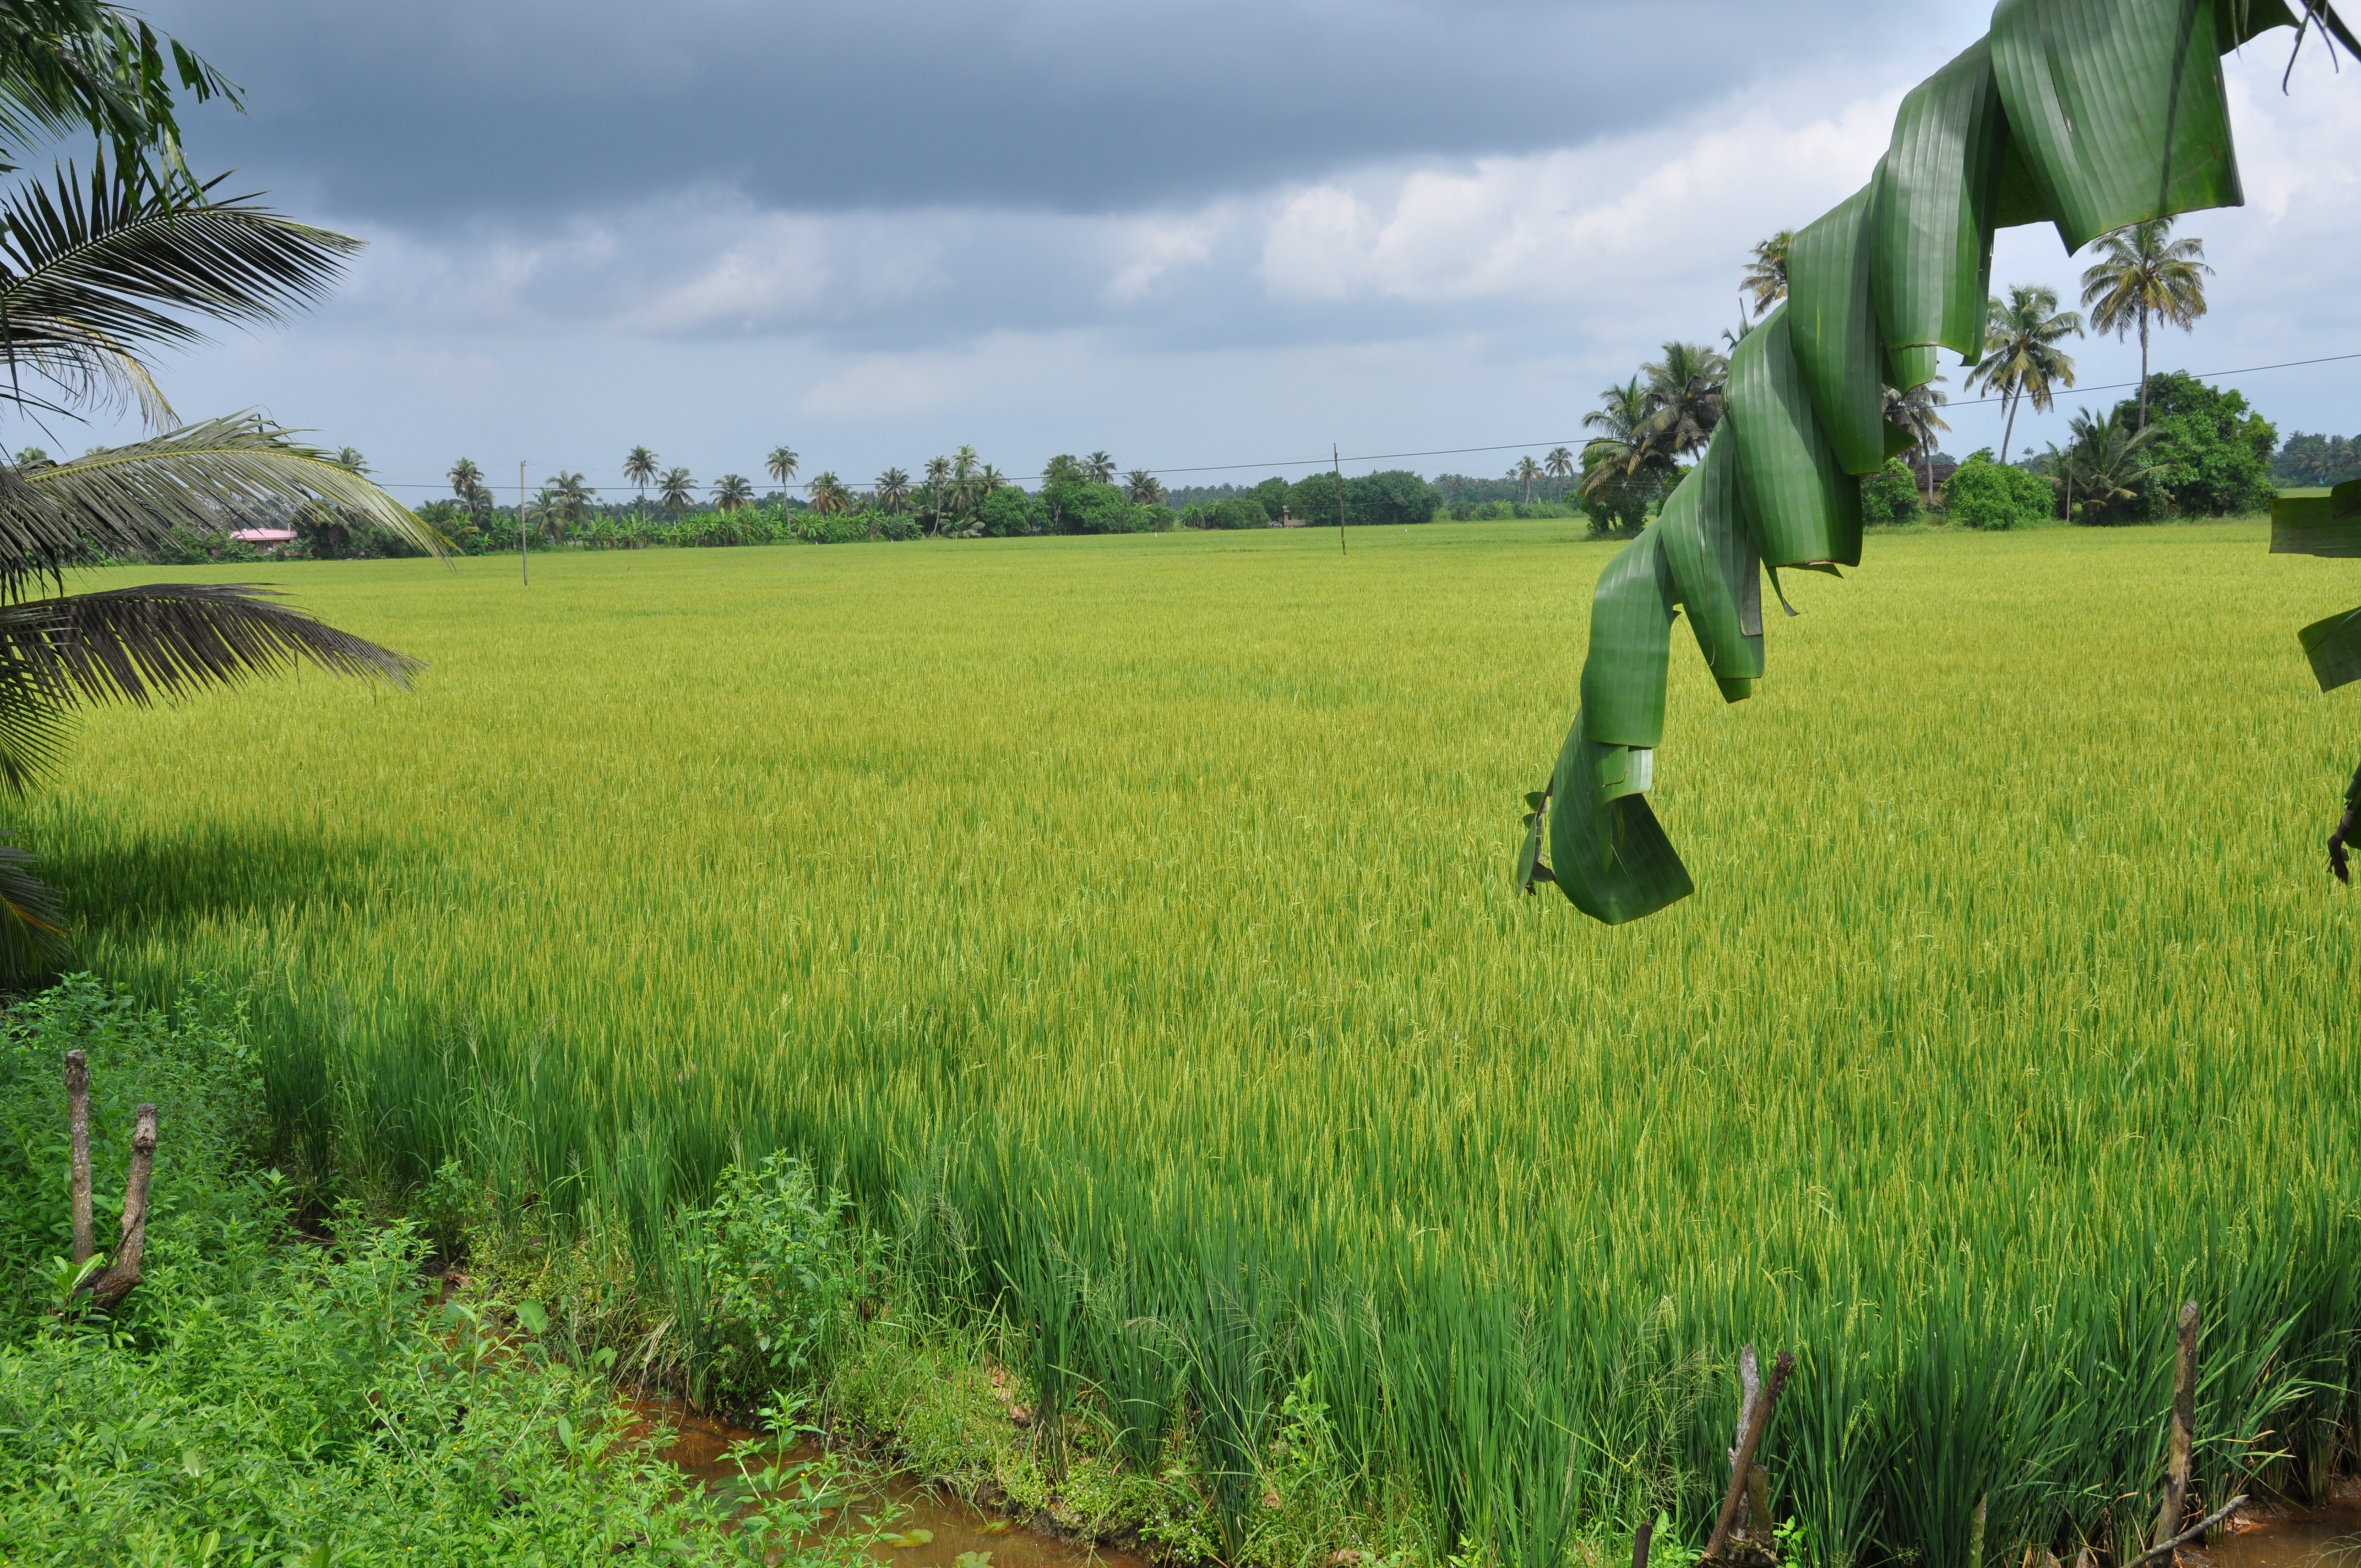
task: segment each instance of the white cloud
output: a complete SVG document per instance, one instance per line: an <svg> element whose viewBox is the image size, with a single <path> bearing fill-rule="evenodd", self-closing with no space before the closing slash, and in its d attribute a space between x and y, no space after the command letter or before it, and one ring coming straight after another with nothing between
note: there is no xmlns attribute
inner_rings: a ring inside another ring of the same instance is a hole
<svg viewBox="0 0 2361 1568"><path fill-rule="evenodd" d="M1863 182L1886 142L1898 91L1797 125L1776 105L1758 105L1732 118L1727 105L1678 130L1526 157L1486 159L1461 168L1349 175L1294 191L1281 201L1264 246L1260 272L1274 296L1336 301L1367 295L1422 303L1493 299L1607 302L1708 276L1730 274L1750 238L1815 217Z"/></svg>

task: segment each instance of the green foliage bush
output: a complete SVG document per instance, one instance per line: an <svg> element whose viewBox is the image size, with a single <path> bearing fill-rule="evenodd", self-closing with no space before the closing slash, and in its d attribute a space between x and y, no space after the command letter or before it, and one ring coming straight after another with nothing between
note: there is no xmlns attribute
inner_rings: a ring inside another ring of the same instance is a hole
<svg viewBox="0 0 2361 1568"><path fill-rule="evenodd" d="M235 997L200 976L169 1014L139 1007L122 991L76 974L0 1019L0 1318L18 1321L44 1299L51 1264L70 1255L71 1230L66 1197L67 1125L61 1065L65 1051L81 1047L88 1059L94 1209L101 1248L112 1245L127 1163L134 1105L153 1102L161 1118L146 1246L149 1272L186 1265L216 1232L248 1229L273 1207L267 1188L249 1173L268 1137L262 1113L265 1096L258 1058L246 1042ZM127 1299L122 1324L136 1329L153 1297L142 1289Z"/></svg>
<svg viewBox="0 0 2361 1568"><path fill-rule="evenodd" d="M1259 500L1251 497L1237 497L1196 509L1198 517L1191 526L1213 530L1238 530L1266 528L1272 520Z"/></svg>
<svg viewBox="0 0 2361 1568"><path fill-rule="evenodd" d="M1906 464L1896 458L1889 460L1882 470L1863 479L1861 489L1862 518L1866 524L1892 524L1914 521L1923 510L1916 476Z"/></svg>
<svg viewBox="0 0 2361 1568"><path fill-rule="evenodd" d="M816 1526L829 1464L754 1485L757 1512L735 1522L740 1503L681 1486L606 1382L611 1354L576 1367L553 1355L538 1302L435 1301L423 1234L407 1223L374 1229L347 1209L326 1246L292 1236L280 1183L257 1167L262 1090L235 998L203 981L169 1013L137 1007L126 993L77 975L0 1020L0 1264L8 1293L0 1322L0 1563L514 1565L604 1562L636 1550L687 1563L850 1563L851 1552L798 1545ZM714 1270L712 1333L748 1388L805 1377L849 1312L858 1260L833 1199L822 1201L803 1168L775 1159L755 1173L730 1172L713 1207L691 1216L701 1266ZM63 1051L86 1052L101 1242L113 1240L133 1102L156 1102L160 1118L144 1278L111 1321L55 1310L70 1282L49 1261L68 1252Z"/></svg>
<svg viewBox="0 0 2361 1568"><path fill-rule="evenodd" d="M1971 454L1944 484L1945 508L1950 521L1972 528L1996 530L2038 526L2053 519L2057 499L2049 482L2038 475L1994 462L1989 448Z"/></svg>
<svg viewBox="0 0 2361 1568"><path fill-rule="evenodd" d="M724 1174L713 1204L683 1216L685 1264L700 1297L692 1351L692 1387L700 1403L752 1409L768 1397L807 1391L851 1329L866 1266L856 1232L847 1223L849 1201L841 1192L821 1193L807 1165L775 1153L752 1170L737 1165Z"/></svg>
<svg viewBox="0 0 2361 1568"><path fill-rule="evenodd" d="M1118 487L1081 479L1068 479L1045 486L1040 495L1050 532L1071 535L1132 532L1132 504Z"/></svg>
<svg viewBox="0 0 2361 1568"><path fill-rule="evenodd" d="M1037 498L1014 486L1005 486L994 490L983 499L979 510L984 535L990 537L1017 537L1046 532L1048 525L1047 510Z"/></svg>
<svg viewBox="0 0 2361 1568"><path fill-rule="evenodd" d="M2163 372L2149 377L2148 420L2159 432L2146 455L2157 466L2138 500L2120 509L2125 517L2154 520L2176 516L2241 516L2268 511L2277 492L2270 462L2277 444L2276 427L2253 411L2240 391L2214 387L2183 372ZM2115 415L2127 428L2135 426L2139 405L2136 397L2120 402Z"/></svg>

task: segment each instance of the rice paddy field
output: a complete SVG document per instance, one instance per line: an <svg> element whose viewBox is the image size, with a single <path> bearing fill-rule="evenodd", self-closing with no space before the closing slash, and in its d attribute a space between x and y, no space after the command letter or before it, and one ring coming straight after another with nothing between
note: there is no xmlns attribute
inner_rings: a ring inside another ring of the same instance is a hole
<svg viewBox="0 0 2361 1568"><path fill-rule="evenodd" d="M2161 1488L2174 1310L2202 1303L2200 1490L2216 1503L2249 1476L2301 1496L2352 1442L2361 1295L2356 897L2329 882L2321 848L2361 743L2352 697L2312 689L2293 630L2358 597L2344 563L2268 555L2261 524L1877 537L1848 581L1791 577L1758 696L1727 707L1681 633L1654 801L1701 890L1659 918L1613 930L1510 886L1522 792L1541 785L1573 710L1591 584L1613 551L1564 522L1501 523L1321 532L543 556L522 589L512 562L297 564L209 575L275 581L329 620L433 662L409 695L306 677L161 709L94 714L66 772L19 816L82 920L89 964L161 992L200 970L256 981L281 1109L313 1161L414 1182L454 1157L519 1202L648 1234L728 1162L785 1146L831 1169L945 1298L997 1303L1024 1332L1042 1410L1089 1407L1143 1465L1185 1442L1235 1517L1289 1391L1323 1400L1349 1455L1419 1488L1446 1549L1543 1568L1664 1508L1700 1542L1726 1477L1739 1345L1800 1357L1767 1451L1780 1509L1806 1526L1813 1563L1976 1568L2090 1539L2129 1556Z"/></svg>

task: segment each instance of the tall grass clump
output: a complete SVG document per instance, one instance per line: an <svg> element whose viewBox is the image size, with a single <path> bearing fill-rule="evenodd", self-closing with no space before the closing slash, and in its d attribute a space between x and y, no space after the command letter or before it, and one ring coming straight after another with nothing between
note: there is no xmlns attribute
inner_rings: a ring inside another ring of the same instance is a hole
<svg viewBox="0 0 2361 1568"><path fill-rule="evenodd" d="M1724 1480L1741 1343L1799 1355L1772 1439L1776 1499L1820 1563L1984 1568L2031 1545L2127 1547L2155 1517L2178 1305L2204 1306L2199 1491L2316 1486L2350 1438L2361 1262L2349 906L2314 862L2350 737L2279 630L2337 602L2336 564L2267 554L2257 527L1895 537L1855 580L1793 585L1774 678L1736 709L1677 660L1670 702L1695 745L1655 805L1719 859L1708 891L1649 923L1605 929L1510 888L1510 801L1557 722L1584 641L1564 626L1609 551L1548 522L1361 531L1349 555L1292 532L548 562L523 590L501 563L286 565L272 576L333 620L434 661L414 696L381 697L318 682L92 719L71 768L27 824L81 917L86 961L161 993L192 970L253 976L286 1162L311 1183L419 1188L453 1162L535 1225L627 1234L655 1277L671 1219L782 1150L839 1186L939 1304L1012 1322L1045 1432L1087 1409L1141 1466L1183 1445L1234 1542L1247 1531L1287 1399L1315 1400L1344 1466L1424 1496L1439 1548L1532 1568L1662 1509L1697 1544ZM1980 1497L1987 1563L1965 1561Z"/></svg>

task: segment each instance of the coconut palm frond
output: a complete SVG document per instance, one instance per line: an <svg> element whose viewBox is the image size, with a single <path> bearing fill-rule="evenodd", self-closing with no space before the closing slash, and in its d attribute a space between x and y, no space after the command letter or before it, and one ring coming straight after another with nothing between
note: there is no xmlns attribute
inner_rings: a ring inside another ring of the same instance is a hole
<svg viewBox="0 0 2361 1568"><path fill-rule="evenodd" d="M56 891L34 873L36 855L7 841L12 835L0 832L0 977L16 981L42 973L65 950L63 919Z"/></svg>
<svg viewBox="0 0 2361 1568"><path fill-rule="evenodd" d="M15 796L26 794L62 754L71 728L49 649L55 621L46 611L17 604L0 608L0 791Z"/></svg>
<svg viewBox="0 0 2361 1568"><path fill-rule="evenodd" d="M184 345L202 339L188 315L224 321L270 321L320 299L363 242L272 214L242 198L219 203L111 173L102 160L83 181L70 169L59 170L53 187L29 181L0 204L0 355L73 389L121 383L123 362L149 348ZM23 398L22 386L13 375L6 395Z"/></svg>
<svg viewBox="0 0 2361 1568"><path fill-rule="evenodd" d="M13 169L16 149L87 130L112 142L119 164L145 163L159 176L186 180L173 100L174 82L197 104L219 97L242 107L237 86L177 40L155 32L149 24L105 0L16 0L0 10L0 170Z"/></svg>
<svg viewBox="0 0 2361 1568"><path fill-rule="evenodd" d="M251 514L279 515L296 508L322 503L394 532L440 556L446 547L440 535L368 479L249 415L236 415L191 425L137 443L102 450L62 463L0 473L0 585L11 588L91 553L128 554L145 551L175 529L213 532Z"/></svg>
<svg viewBox="0 0 2361 1568"><path fill-rule="evenodd" d="M19 692L0 691L0 735L22 708L118 700L138 704L279 674L306 663L335 674L376 678L403 687L423 664L277 602L271 590L256 586L168 583L20 602L0 612L0 680L16 672ZM38 692L33 702L13 700L30 690Z"/></svg>

